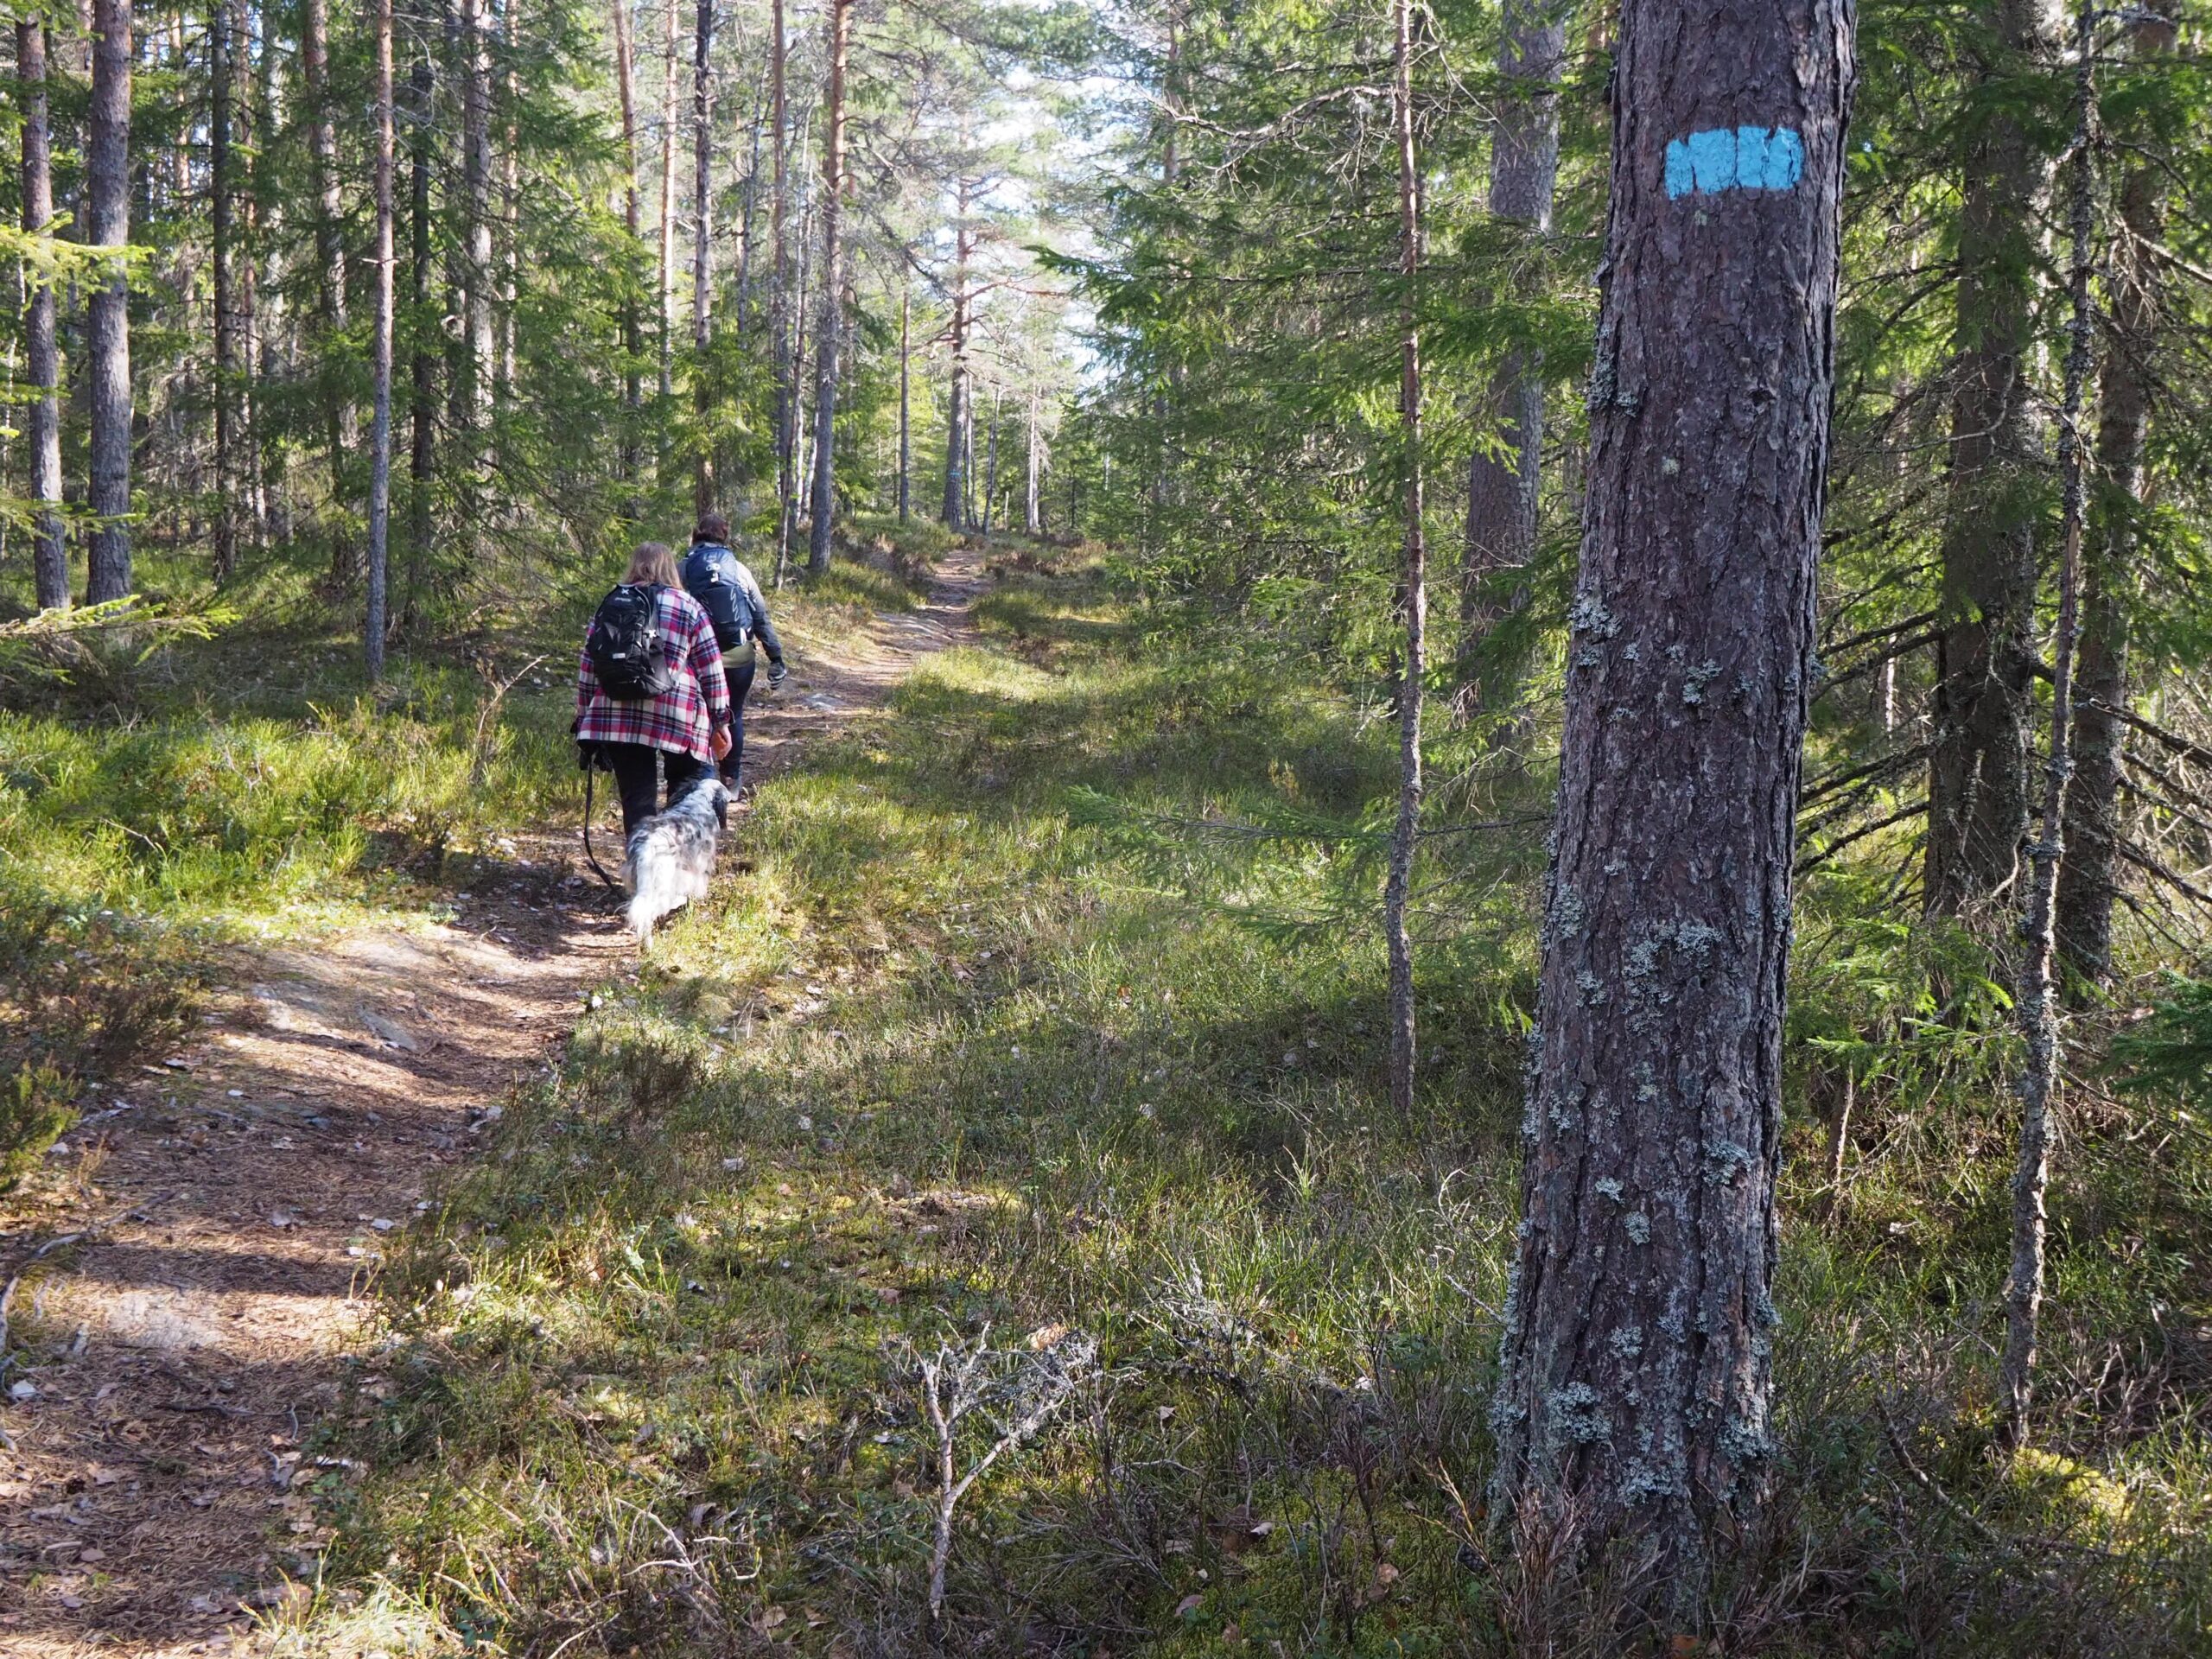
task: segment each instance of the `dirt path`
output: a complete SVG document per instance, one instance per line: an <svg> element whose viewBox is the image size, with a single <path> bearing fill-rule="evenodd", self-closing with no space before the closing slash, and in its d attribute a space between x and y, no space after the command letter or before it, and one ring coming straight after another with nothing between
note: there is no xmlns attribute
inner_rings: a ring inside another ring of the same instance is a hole
<svg viewBox="0 0 2212 1659"><path fill-rule="evenodd" d="M260 954L213 1003L197 1041L126 1077L114 1077L50 1166L65 1172L33 1226L0 1242L17 1344L37 1357L0 1414L0 1653L10 1659L229 1653L253 1647L248 1610L280 1606L327 1543L303 1491L320 1472L302 1448L319 1418L340 1399L342 1365L366 1338L367 1285L389 1236L428 1204L441 1169L464 1158L517 1084L551 1065L589 988L632 969L614 903L586 877L572 826L503 844L500 856L454 861L450 912ZM918 659L958 639L982 581L980 554L949 560L931 601L918 616L884 616L833 650L794 640L791 679L748 719L748 783L770 775L804 745L874 704ZM29 1262L41 1240L75 1238Z"/></svg>

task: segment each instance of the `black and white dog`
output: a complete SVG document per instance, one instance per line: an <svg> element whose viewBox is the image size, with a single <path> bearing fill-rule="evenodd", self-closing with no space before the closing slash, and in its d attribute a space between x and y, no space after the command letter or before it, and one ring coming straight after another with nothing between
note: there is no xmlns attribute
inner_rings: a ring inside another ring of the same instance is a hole
<svg viewBox="0 0 2212 1659"><path fill-rule="evenodd" d="M642 951L649 946L655 925L664 917L693 900L706 898L716 857L719 836L727 822L728 791L710 771L693 780L666 810L641 822L629 838L627 874L632 895L626 913Z"/></svg>

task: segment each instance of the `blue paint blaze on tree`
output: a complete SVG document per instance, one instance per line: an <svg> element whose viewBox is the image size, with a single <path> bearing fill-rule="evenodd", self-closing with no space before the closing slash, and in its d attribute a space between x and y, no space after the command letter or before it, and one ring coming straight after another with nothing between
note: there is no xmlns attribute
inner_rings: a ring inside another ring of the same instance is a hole
<svg viewBox="0 0 2212 1659"><path fill-rule="evenodd" d="M1802 175L1804 156L1803 139L1795 130L1745 126L1736 129L1710 129L1670 142L1666 151L1664 183L1670 200L1691 194L1714 194L1734 189L1785 191L1794 188Z"/></svg>

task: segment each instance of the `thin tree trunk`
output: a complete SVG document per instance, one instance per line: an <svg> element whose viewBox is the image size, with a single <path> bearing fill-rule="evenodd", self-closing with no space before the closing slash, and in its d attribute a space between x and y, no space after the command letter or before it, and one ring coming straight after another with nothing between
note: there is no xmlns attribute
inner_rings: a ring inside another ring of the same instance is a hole
<svg viewBox="0 0 2212 1659"><path fill-rule="evenodd" d="M258 261L262 246L259 197L255 178L256 143L253 45L255 10L247 0L230 0L232 68L238 81L232 104L232 179L234 236L232 297L237 312L236 334L239 369L234 410L251 545L258 548L268 543L270 520L270 493L258 404L263 371L262 309L259 298ZM276 130L276 111L268 110L270 130Z"/></svg>
<svg viewBox="0 0 2212 1659"><path fill-rule="evenodd" d="M679 121L677 79L679 0L666 0L664 48L663 124L659 207L659 393L664 401L672 396L672 348L675 322L675 231L674 202L677 132Z"/></svg>
<svg viewBox="0 0 2212 1659"><path fill-rule="evenodd" d="M1937 641L1923 903L1931 915L1958 915L1986 904L2013 877L2029 813L2027 737L2033 706L2036 474L2040 466L2031 412L2042 211L2050 170L2026 116L2010 101L1990 97L1986 115L1968 128L1960 215L1955 381L1947 519L1941 551L1945 626ZM1994 57L1975 67L1984 87L2004 82L2054 57L2046 0L1997 0Z"/></svg>
<svg viewBox="0 0 2212 1659"><path fill-rule="evenodd" d="M844 289L842 203L845 188L846 89L852 0L830 0L826 116L822 204L823 263L822 302L817 332L814 467L811 487L809 569L817 575L830 566L835 524L836 417Z"/></svg>
<svg viewBox="0 0 2212 1659"><path fill-rule="evenodd" d="M41 610L67 607L71 599L66 529L60 509L63 497L58 386L60 382L55 296L49 276L35 274L30 280L25 324L29 375L35 391L28 412L31 499L36 505L33 529L35 601ZM16 23L17 73L23 96L22 143L22 226L26 233L48 245L52 241L51 139L44 26L35 20Z"/></svg>
<svg viewBox="0 0 2212 1659"><path fill-rule="evenodd" d="M2021 931L2023 944L2015 1003L2027 1061L2019 1084L2023 1112L2012 1196L2011 1261L2005 1288L2007 1330L2000 1370L2003 1443L2016 1450L2028 1444L2039 1313L2044 1289L2046 1211L2052 1112L2062 1064L2054 972L2056 906L2069 776L2072 684L2086 495L2082 420L2096 326L2092 304L2094 158L2093 135L2095 7L2083 0L2075 32L2076 118L2069 223L2071 245L2069 345L2063 373L2058 455L2063 500L2057 624L2052 657L2052 705L2039 837L2030 848L2031 877Z"/></svg>
<svg viewBox="0 0 2212 1659"><path fill-rule="evenodd" d="M948 401L946 462L942 518L948 531L957 534L966 528L965 502L967 480L963 448L968 428L969 389L967 355L969 316L968 265L972 245L968 218L972 187L964 174L957 185L957 217L955 228L955 261L950 327L951 367Z"/></svg>
<svg viewBox="0 0 2212 1659"><path fill-rule="evenodd" d="M1822 1203L1823 1217L1832 1220L1840 1208L1855 1100L1855 1067L1847 1065L1829 1123L1826 1162L1827 1188Z"/></svg>
<svg viewBox="0 0 2212 1659"><path fill-rule="evenodd" d="M613 8L616 44L618 86L621 114L624 159L624 213L630 248L637 247L640 238L640 218L633 36L629 0L613 0ZM639 474L638 421L642 402L640 364L643 352L640 319L635 297L625 297L623 314L625 424L619 462L623 482L634 484Z"/></svg>
<svg viewBox="0 0 2212 1659"><path fill-rule="evenodd" d="M1516 346L1493 372L1482 410L1483 424L1495 426L1503 454L1478 444L1470 462L1468 515L1460 598L1462 621L1459 675L1463 701L1495 709L1509 701L1508 688L1480 683L1479 651L1503 612L1493 591L1499 571L1525 569L1535 555L1546 389L1540 352ZM1559 0L1506 0L1498 54L1498 77L1505 85L1492 130L1488 210L1492 218L1540 237L1550 230L1559 154L1558 86L1564 62L1565 22ZM1525 594L1516 594L1512 608L1525 601Z"/></svg>
<svg viewBox="0 0 2212 1659"><path fill-rule="evenodd" d="M770 56L772 170L771 216L772 262L771 301L774 375L774 421L777 461L778 523L775 551L775 581L780 588L788 562L795 514L796 476L793 465L794 408L791 301L788 283L788 169L786 88L786 40L784 0L771 0Z"/></svg>
<svg viewBox="0 0 2212 1659"><path fill-rule="evenodd" d="M708 359L711 340L711 259L712 207L711 188L712 93L711 67L715 0L696 0L693 110L695 157L693 201L694 226L692 311L695 410L698 418L693 488L695 514L704 514L714 508L715 487L713 446L707 429L711 401Z"/></svg>
<svg viewBox="0 0 2212 1659"><path fill-rule="evenodd" d="M2108 254L2111 292L2107 350L2101 367L2091 527L2083 572L2082 630L2071 747L2076 766L2066 792L2065 856L2060 867L2056 925L2059 947L2069 968L2090 986L2106 983L2112 974L2112 918L2119 878L2118 788L2125 730L2111 710L2126 709L2130 692L2130 620L2139 590L2136 540L2144 492L2145 458L2162 305L2163 272L2144 247L2164 238L2168 200L2164 171L2153 162L2141 160L2127 169L2120 189L2120 219L2129 235L2116 239ZM2144 19L2133 24L2133 48L2139 56L2171 50L2176 28L2168 19Z"/></svg>
<svg viewBox="0 0 2212 1659"><path fill-rule="evenodd" d="M329 80L327 0L302 0L301 60L308 107L311 160L316 200L315 238L319 285L318 310L323 337L323 359L318 365L325 406L325 425L333 505L345 502L347 460L359 446L358 413L349 391L343 363L336 359L347 324L346 259L341 232L344 207L338 164L335 109ZM334 531L334 572L348 582L355 574L351 538Z"/></svg>
<svg viewBox="0 0 2212 1659"><path fill-rule="evenodd" d="M440 338L432 322L433 246L432 226L433 125L435 106L435 69L427 51L422 51L410 73L414 128L410 149L410 301L415 334L410 362L410 571L418 574L429 560L435 525L434 500L436 461L435 429ZM410 574L410 601L415 582Z"/></svg>
<svg viewBox="0 0 2212 1659"><path fill-rule="evenodd" d="M911 286L902 288L899 358L899 389L896 510L901 524L909 520L912 454L911 434Z"/></svg>
<svg viewBox="0 0 2212 1659"><path fill-rule="evenodd" d="M372 679L381 677L385 661L392 439L392 380L395 312L393 0L375 0L375 105L377 131L375 164L376 265L374 315L372 346L372 410L367 540L367 601L364 632L365 665Z"/></svg>
<svg viewBox="0 0 2212 1659"><path fill-rule="evenodd" d="M995 388L987 440L986 460L982 493L982 533L988 538L994 523L998 471L999 439L1003 393L1001 389Z"/></svg>
<svg viewBox="0 0 2212 1659"><path fill-rule="evenodd" d="M1027 411L1024 524L1025 533L1033 538L1042 536L1041 488L1043 458L1038 393L1033 385L1030 390Z"/></svg>
<svg viewBox="0 0 2212 1659"><path fill-rule="evenodd" d="M1398 692L1400 786L1384 889L1384 918L1389 961L1389 1077L1393 1104L1402 1124L1412 1124L1416 1077L1416 1039L1413 950L1408 917L1423 786L1421 739L1426 657L1427 594L1421 438L1422 385L1416 288L1421 265L1421 192L1412 111L1412 0L1395 0L1394 119L1398 161L1402 346L1402 556L1400 591L1405 658Z"/></svg>
<svg viewBox="0 0 2212 1659"><path fill-rule="evenodd" d="M236 59L242 43L234 29L233 0L213 0L208 10L210 102L209 137L213 334L213 398L215 499L213 509L212 564L217 582L226 582L235 569L237 553L237 503L239 493L238 411L240 363L234 131Z"/></svg>
<svg viewBox="0 0 2212 1659"><path fill-rule="evenodd" d="M1624 0L1615 73L1609 224L1594 365L1580 571L1571 623L1560 789L1524 1132L1524 1210L1502 1346L1493 1513L1533 1550L1550 1545L1585 1558L1622 1545L1628 1571L1649 1566L1656 1618L1693 1619L1714 1566L1766 1497L1775 1454L1770 1406L1782 1097L1782 1025L1790 918L1793 821L1814 666L1815 581L1832 391L1843 140L1853 67L1850 0L1782 0L1713 34L1687 31L1674 0Z"/></svg>
<svg viewBox="0 0 2212 1659"><path fill-rule="evenodd" d="M474 439L472 489L480 496L493 470L492 440L495 366L493 245L492 219L491 51L485 0L460 0L459 10L465 60L462 89L463 181L466 209L464 287L466 343L462 356L466 429Z"/></svg>
<svg viewBox="0 0 2212 1659"><path fill-rule="evenodd" d="M503 135L501 205L503 264L501 285L499 404L503 410L511 406L516 393L521 229L520 211L520 162L518 140L519 82L517 68L517 9L520 0L502 0L502 34L506 67L502 84L506 115Z"/></svg>
<svg viewBox="0 0 2212 1659"><path fill-rule="evenodd" d="M130 378L128 280L120 267L104 277L96 277L88 308L88 365L91 400L88 505L93 520L90 543L87 598L95 603L126 597L133 589L132 563L129 526L133 400ZM86 150L87 241L121 254L129 240L129 142L133 49L131 0L93 0L92 69Z"/></svg>
<svg viewBox="0 0 2212 1659"><path fill-rule="evenodd" d="M753 248L758 202L759 170L766 102L766 68L764 65L762 81L757 91L749 125L750 153L741 195L734 308L735 326L741 338L751 328L753 318Z"/></svg>

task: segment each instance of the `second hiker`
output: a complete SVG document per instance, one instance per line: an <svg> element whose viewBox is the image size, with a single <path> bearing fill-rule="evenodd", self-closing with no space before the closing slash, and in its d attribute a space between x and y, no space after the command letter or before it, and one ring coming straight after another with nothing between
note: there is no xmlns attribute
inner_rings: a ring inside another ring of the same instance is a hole
<svg viewBox="0 0 2212 1659"><path fill-rule="evenodd" d="M758 640L768 654L770 685L779 686L787 674L782 645L771 621L762 590L753 573L728 546L731 531L728 518L710 511L700 516L691 538L691 548L680 569L683 587L707 613L723 658L732 702L731 747L720 763L721 779L734 798L738 791L744 749L743 710L755 673L754 640Z"/></svg>

